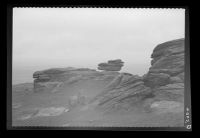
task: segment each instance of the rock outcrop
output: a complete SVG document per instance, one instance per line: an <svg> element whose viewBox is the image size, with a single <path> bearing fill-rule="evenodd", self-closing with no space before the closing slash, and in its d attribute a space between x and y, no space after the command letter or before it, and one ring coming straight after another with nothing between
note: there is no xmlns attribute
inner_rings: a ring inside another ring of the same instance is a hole
<svg viewBox="0 0 200 138"><path fill-rule="evenodd" d="M112 71L120 71L122 67L124 64L125 63L120 60L122 59L119 59L115 60L110 60L106 63L102 63L98 64L98 68L99 70Z"/></svg>
<svg viewBox="0 0 200 138"><path fill-rule="evenodd" d="M151 56L152 57L151 66L148 71L145 75L141 77L137 75L133 75L128 73L122 73L116 72L121 70L121 67L125 64L120 59L114 60L110 60L106 63L100 63L97 68L104 71L100 72L95 70L82 68L81 69L71 68L58 68L50 69L42 71L38 71L33 74L34 79L34 92L47 91L56 92L65 85L72 85L82 81L88 80L101 81L106 81L107 84L100 93L91 99L89 103L97 103L99 109L110 110L125 108L123 109L129 109L133 107L139 103L140 104L147 99L152 99L147 102L143 102L150 107L151 103L158 101L170 101L183 102L184 92L184 38L175 40L163 43L155 47Z"/></svg>
<svg viewBox="0 0 200 138"><path fill-rule="evenodd" d="M77 68L53 68L51 69L44 70L42 71L38 71L33 74L33 78L35 78L34 83L34 91L37 92L42 92L46 91L51 92L56 92L63 84L64 86L64 82L69 82L67 83L72 84L79 81L81 79L86 79L90 77L92 75L90 74L97 72L94 70L83 68L75 69ZM89 73L90 75L88 75Z"/></svg>
<svg viewBox="0 0 200 138"><path fill-rule="evenodd" d="M98 108L102 109L105 111L115 111L119 109L123 109L128 110L135 106L140 100L151 93L151 89L149 87L145 86L143 80L142 82L142 77L136 76L138 75L133 76L121 74L118 76L116 76L116 77L111 83L106 86L103 92L96 96L93 100L93 103L95 100L98 104Z"/></svg>
<svg viewBox="0 0 200 138"><path fill-rule="evenodd" d="M152 73L157 73L155 74L162 73L167 74L171 76L171 77L176 76L184 72L184 39L178 39L176 40L175 40L167 42L160 44L154 49L152 55L150 56L154 59L151 61L151 65L152 65L149 70L149 74ZM145 78L148 79L148 78L149 77Z"/></svg>
<svg viewBox="0 0 200 138"><path fill-rule="evenodd" d="M54 68L45 70L41 71L37 71L33 74L34 82L34 92L55 92L59 91L63 87L67 85L72 85L82 81L83 83L85 80L104 81L109 81L119 74L118 72L108 72L106 71L100 72L93 69L83 68Z"/></svg>
<svg viewBox="0 0 200 138"><path fill-rule="evenodd" d="M120 109L121 107L129 109L140 103L146 104L145 102L148 101L147 104L149 106L154 102L161 101L168 101L183 102L184 96L184 39L179 39L167 42L166 42L157 46L153 51L151 56L153 59L151 62L151 66L148 72L142 77L126 74L121 74L116 77L102 92L92 100L96 101L101 108L106 109L112 110L116 109Z"/></svg>
<svg viewBox="0 0 200 138"><path fill-rule="evenodd" d="M152 91L156 97L155 99L160 100L169 100L182 101L183 103L184 95L184 39L179 39L171 41L160 44L154 49L152 55L150 56L154 59L151 62L151 66L148 73L144 76L144 84L149 87L151 87Z"/></svg>

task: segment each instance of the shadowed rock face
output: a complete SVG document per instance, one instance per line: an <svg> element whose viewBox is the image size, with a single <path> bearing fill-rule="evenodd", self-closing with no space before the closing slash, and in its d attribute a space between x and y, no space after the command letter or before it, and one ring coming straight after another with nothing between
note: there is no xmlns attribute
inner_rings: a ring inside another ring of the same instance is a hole
<svg viewBox="0 0 200 138"><path fill-rule="evenodd" d="M110 60L106 63L102 63L98 64L98 68L99 70L112 71L120 71L122 67L124 64L125 63L120 60L122 59L119 59L115 60Z"/></svg>

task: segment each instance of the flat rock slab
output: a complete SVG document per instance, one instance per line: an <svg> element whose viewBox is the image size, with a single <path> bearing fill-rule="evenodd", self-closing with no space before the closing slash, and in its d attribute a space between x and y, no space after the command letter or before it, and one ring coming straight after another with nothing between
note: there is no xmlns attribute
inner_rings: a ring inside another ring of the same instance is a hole
<svg viewBox="0 0 200 138"><path fill-rule="evenodd" d="M26 120L31 118L40 117L54 116L58 116L65 112L68 112L69 110L68 108L62 107L48 107L46 108L35 108L31 113L22 115L22 116L17 119L20 120Z"/></svg>
<svg viewBox="0 0 200 138"><path fill-rule="evenodd" d="M157 101L152 103L150 107L152 110L158 113L174 112L180 112L184 110L183 105L182 103L173 101L168 101L162 100L164 101Z"/></svg>
<svg viewBox="0 0 200 138"><path fill-rule="evenodd" d="M63 107L54 108L56 107L51 107L49 108L44 108L39 110L38 115L37 113L35 117L40 116L57 116L62 114L64 112L69 110Z"/></svg>
<svg viewBox="0 0 200 138"><path fill-rule="evenodd" d="M12 106L13 109L17 109L21 107L23 105L20 103L13 103Z"/></svg>

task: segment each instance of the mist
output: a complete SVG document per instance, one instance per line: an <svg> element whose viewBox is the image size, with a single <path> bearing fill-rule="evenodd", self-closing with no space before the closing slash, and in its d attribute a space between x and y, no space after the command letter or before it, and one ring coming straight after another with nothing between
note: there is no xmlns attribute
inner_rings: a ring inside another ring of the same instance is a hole
<svg viewBox="0 0 200 138"><path fill-rule="evenodd" d="M120 59L125 62L124 66L120 72L128 72L134 74L143 75L149 70L151 58L150 57L153 50L158 44L175 39L184 38L185 32L185 13L184 9L143 9L93 8L13 8L13 64L12 68L13 72L13 84L28 82L32 82L33 80L32 76L35 71L58 67L72 67L97 69L97 65L102 62L106 62L112 59Z"/></svg>

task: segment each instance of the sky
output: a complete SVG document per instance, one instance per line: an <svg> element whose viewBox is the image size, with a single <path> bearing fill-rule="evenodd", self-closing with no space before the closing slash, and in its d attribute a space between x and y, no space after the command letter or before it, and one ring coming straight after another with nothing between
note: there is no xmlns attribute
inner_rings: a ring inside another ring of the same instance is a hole
<svg viewBox="0 0 200 138"><path fill-rule="evenodd" d="M63 67L89 68L96 69L98 64L109 60L120 59L125 62L124 66L120 72L126 72L141 75L145 74L148 70L150 66L151 56L153 50L158 44L175 39L184 38L185 32L185 9L153 9L109 8L13 8L13 64L12 68L13 72L13 84L28 82L33 82L32 74L36 71L52 68Z"/></svg>

